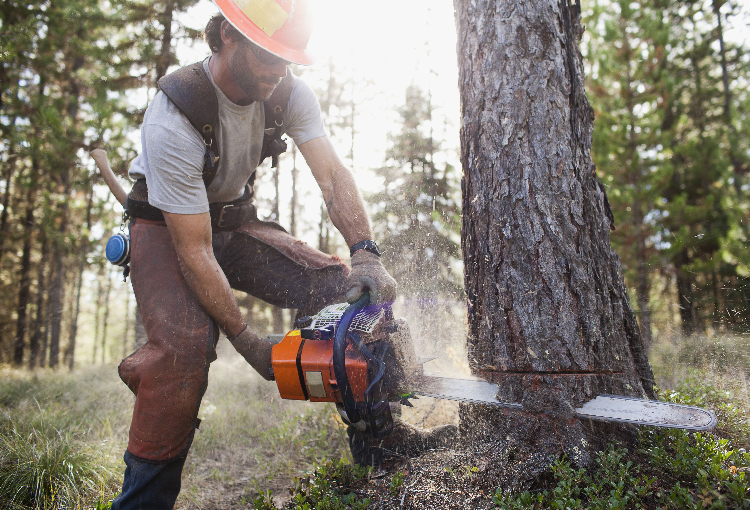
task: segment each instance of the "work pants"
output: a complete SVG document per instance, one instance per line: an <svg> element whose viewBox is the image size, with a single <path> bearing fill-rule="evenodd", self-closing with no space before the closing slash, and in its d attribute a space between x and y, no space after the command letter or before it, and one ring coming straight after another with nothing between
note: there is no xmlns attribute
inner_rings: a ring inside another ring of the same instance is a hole
<svg viewBox="0 0 750 510"><path fill-rule="evenodd" d="M113 504L113 510L171 508L179 492L179 477L198 422L197 416L201 400L207 386L209 365L216 357L215 348L219 333L215 322L203 309L185 281L168 229L164 223L136 219L131 226L131 279L148 340L146 344L122 362L119 368L120 376L136 396L126 459L127 466L123 493ZM343 301L345 281L349 268L336 257L327 255L292 237L275 224L255 221L235 231L214 234L212 239L214 254L231 286L279 307L296 308L302 315L313 314L325 305ZM145 496L149 491L158 491L153 497Z"/></svg>

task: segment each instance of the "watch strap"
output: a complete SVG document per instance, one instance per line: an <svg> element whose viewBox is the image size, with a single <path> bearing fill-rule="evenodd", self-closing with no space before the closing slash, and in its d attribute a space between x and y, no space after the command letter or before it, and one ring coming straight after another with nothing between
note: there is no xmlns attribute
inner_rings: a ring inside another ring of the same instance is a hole
<svg viewBox="0 0 750 510"><path fill-rule="evenodd" d="M356 251L360 250L364 250L374 254L379 257L381 256L381 252L374 240L365 240L354 244L350 249L350 256L352 256Z"/></svg>

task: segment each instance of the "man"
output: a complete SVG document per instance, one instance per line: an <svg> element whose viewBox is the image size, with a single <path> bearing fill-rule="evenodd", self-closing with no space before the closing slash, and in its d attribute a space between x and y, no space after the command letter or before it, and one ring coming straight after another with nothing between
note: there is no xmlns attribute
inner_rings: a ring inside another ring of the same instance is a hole
<svg viewBox="0 0 750 510"><path fill-rule="evenodd" d="M341 163L324 129L317 98L303 80L287 78L289 63L308 64L312 61L306 48L311 29L305 0L215 0L221 12L209 21L205 34L213 55L175 78L165 80L143 118L141 154L132 162L129 175L137 181L125 205L131 216L131 278L148 339L147 344L122 362L118 372L137 397L129 437L122 494L114 501L112 509L172 508L180 489L181 472L198 423L197 416L220 328L238 351L265 379L272 379L269 363L271 345L248 328L230 289L239 289L275 305L312 313L329 303L355 299L369 291L372 302L385 303L394 300L396 283L381 265L365 208L350 171ZM351 248L351 267L292 238L274 223L258 221L252 206L252 185L255 170L272 141L267 139L265 102L284 81L289 90L281 121L287 134L293 138L320 187L332 221ZM190 111L208 110L214 95L218 104L218 123L195 128Z"/></svg>

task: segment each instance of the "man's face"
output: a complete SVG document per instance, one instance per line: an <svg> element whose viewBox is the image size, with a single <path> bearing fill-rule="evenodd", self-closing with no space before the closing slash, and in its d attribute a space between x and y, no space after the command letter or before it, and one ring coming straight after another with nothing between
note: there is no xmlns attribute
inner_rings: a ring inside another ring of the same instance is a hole
<svg viewBox="0 0 750 510"><path fill-rule="evenodd" d="M237 44L234 52L230 58L230 70L233 80L243 89L249 101L264 101L268 99L287 72L286 62L279 59L271 64L265 64L259 60L249 42L242 41Z"/></svg>

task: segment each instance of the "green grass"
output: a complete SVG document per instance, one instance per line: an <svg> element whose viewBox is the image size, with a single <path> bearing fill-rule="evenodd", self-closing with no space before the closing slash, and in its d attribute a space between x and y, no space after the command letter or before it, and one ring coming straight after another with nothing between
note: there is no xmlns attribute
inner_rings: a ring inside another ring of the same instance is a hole
<svg viewBox="0 0 750 510"><path fill-rule="evenodd" d="M34 430L24 436L14 429L0 435L0 500L3 506L12 509L37 509L82 508L86 503L91 504L102 496L115 490L113 472L91 448L75 438L70 432Z"/></svg>
<svg viewBox="0 0 750 510"><path fill-rule="evenodd" d="M120 458L124 449L129 418L124 408L131 406L132 398L126 388L121 388L114 367L93 367L73 374L44 371L34 374L3 369L0 384L0 507L13 509L91 508L98 500L108 501L118 492L122 467Z"/></svg>
<svg viewBox="0 0 750 510"><path fill-rule="evenodd" d="M652 349L651 360L664 400L714 409L720 425L708 435L658 429L644 429L636 446L613 445L598 456L595 470L576 470L563 458L551 468L548 482L518 495L494 494L499 508L735 508L750 509L748 488L750 477L750 407L747 392L750 346L746 337L693 338L663 342ZM280 400L274 384L261 381L242 359L224 351L213 365L200 416L203 420L187 462L177 509L210 508L232 501L250 508L273 508L273 498L293 489L289 509L318 509L366 508L368 501L354 492L366 485L370 474L350 465L345 432L332 406ZM121 459L125 447L134 397L119 379L114 365L83 368L73 373L41 371L36 374L0 368L0 509L93 508L103 510L118 491L124 466ZM384 492L391 497L403 489L405 477L398 471L385 481Z"/></svg>

